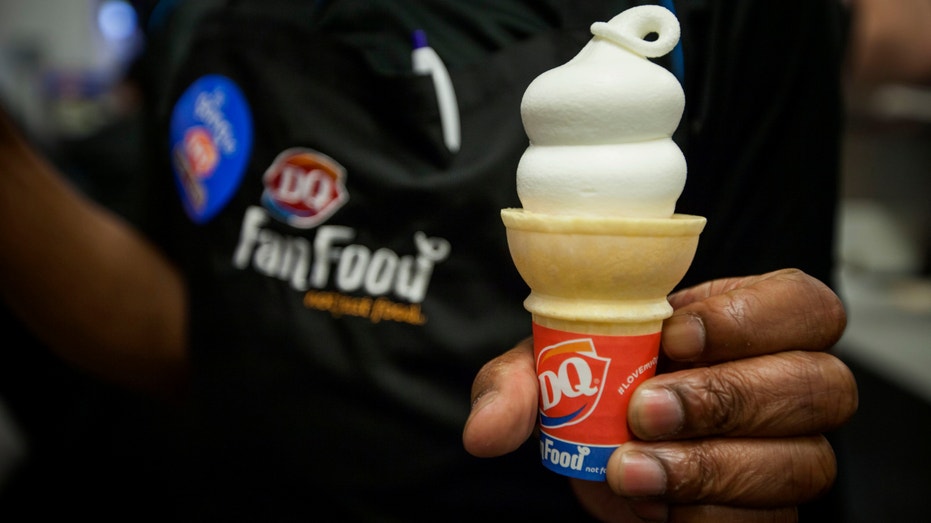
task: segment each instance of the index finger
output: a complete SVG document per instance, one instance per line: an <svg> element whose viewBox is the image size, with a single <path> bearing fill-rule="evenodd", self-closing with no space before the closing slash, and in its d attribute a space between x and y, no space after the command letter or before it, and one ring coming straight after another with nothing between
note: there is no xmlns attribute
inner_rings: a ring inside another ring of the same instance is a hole
<svg viewBox="0 0 931 523"><path fill-rule="evenodd" d="M799 270L786 269L758 276L717 280L678 292L668 297L676 312L664 322L662 338L663 351L673 360L701 363L707 363L737 359L789 350L823 351L833 346L839 339L846 325L846 315L840 299L827 285Z"/></svg>

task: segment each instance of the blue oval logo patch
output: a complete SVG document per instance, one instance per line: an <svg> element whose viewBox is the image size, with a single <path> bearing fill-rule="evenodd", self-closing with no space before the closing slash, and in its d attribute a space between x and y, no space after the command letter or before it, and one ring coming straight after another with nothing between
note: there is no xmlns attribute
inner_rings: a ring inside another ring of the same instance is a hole
<svg viewBox="0 0 931 523"><path fill-rule="evenodd" d="M187 214L195 223L205 223L215 216L233 196L243 177L252 146L253 132L251 113L243 93L233 81L221 75L208 75L196 80L183 94L174 107L170 128L171 159L176 183Z"/></svg>

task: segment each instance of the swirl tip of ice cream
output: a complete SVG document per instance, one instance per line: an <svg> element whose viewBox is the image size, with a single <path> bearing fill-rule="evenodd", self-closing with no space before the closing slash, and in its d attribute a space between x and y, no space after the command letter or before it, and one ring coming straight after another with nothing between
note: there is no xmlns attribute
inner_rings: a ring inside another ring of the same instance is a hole
<svg viewBox="0 0 931 523"><path fill-rule="evenodd" d="M629 9L617 15L608 22L596 22L592 24L591 31L593 35L606 39L623 46L640 56L653 58L665 55L672 51L679 41L681 31L678 21L674 14L667 9L659 6L642 6Z"/></svg>
<svg viewBox="0 0 931 523"><path fill-rule="evenodd" d="M685 159L671 138L682 116L685 100L680 83L668 70L646 59L667 54L674 48L680 37L679 22L669 10L656 6L642 6L626 10L607 22L596 22L591 27L593 38L572 60L541 75L533 81L525 92L521 107L522 118L530 143L521 160L517 173L518 194L525 209L546 214L574 214L647 217L667 217L674 213L676 201L684 188L686 173Z"/></svg>

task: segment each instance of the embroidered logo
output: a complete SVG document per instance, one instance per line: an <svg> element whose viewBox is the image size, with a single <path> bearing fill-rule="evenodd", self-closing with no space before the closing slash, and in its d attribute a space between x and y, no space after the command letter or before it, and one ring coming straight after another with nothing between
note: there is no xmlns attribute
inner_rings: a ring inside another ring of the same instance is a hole
<svg viewBox="0 0 931 523"><path fill-rule="evenodd" d="M242 92L231 79L217 75L207 75L196 80L179 99L174 108L171 121L170 137L173 171L185 210L195 223L205 223L220 211L232 197L241 182L252 145L252 123L250 109Z"/></svg>
<svg viewBox="0 0 931 523"><path fill-rule="evenodd" d="M348 194L345 184L346 171L338 162L319 152L305 148L292 148L280 153L265 173L263 178L264 190L261 201L264 207L277 219L294 227L305 229L316 227L327 219L348 201Z"/></svg>

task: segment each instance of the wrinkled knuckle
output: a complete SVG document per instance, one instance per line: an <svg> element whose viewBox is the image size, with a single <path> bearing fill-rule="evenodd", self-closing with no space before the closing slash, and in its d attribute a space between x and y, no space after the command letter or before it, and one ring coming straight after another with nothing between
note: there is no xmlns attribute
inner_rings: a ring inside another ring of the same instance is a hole
<svg viewBox="0 0 931 523"><path fill-rule="evenodd" d="M741 353L752 352L753 345L760 341L758 334L764 331L766 318L761 312L767 310L767 297L765 292L751 288L744 288L740 290L728 293L728 298L722 305L718 314L719 322L711 322L720 326L717 332L708 331L713 344L719 345L719 348L734 351ZM721 335L728 331L730 335Z"/></svg>
<svg viewBox="0 0 931 523"><path fill-rule="evenodd" d="M719 497L719 478L717 462L715 455L707 445L694 445L684 457L687 464L686 473L677 476L675 480L666 486L672 499L687 499L693 501L713 500Z"/></svg>
<svg viewBox="0 0 931 523"><path fill-rule="evenodd" d="M702 446L696 457L696 461L698 484L694 489L696 493L696 498L702 500L714 499L719 488L719 471L715 457L712 453L706 451L706 447Z"/></svg>
<svg viewBox="0 0 931 523"><path fill-rule="evenodd" d="M739 329L747 327L752 318L752 313L758 300L756 293L751 289L742 289L742 292L734 292L730 294L730 298L723 307L722 312L728 321Z"/></svg>
<svg viewBox="0 0 931 523"><path fill-rule="evenodd" d="M726 434L737 431L742 423L748 400L743 390L746 385L743 378L739 375L730 373L725 376L719 369L707 368L704 374L704 389L700 395L702 406L700 410L706 423L717 433Z"/></svg>

